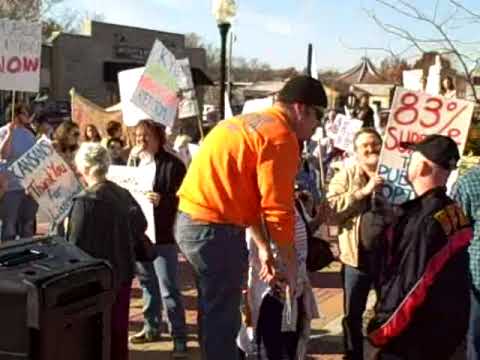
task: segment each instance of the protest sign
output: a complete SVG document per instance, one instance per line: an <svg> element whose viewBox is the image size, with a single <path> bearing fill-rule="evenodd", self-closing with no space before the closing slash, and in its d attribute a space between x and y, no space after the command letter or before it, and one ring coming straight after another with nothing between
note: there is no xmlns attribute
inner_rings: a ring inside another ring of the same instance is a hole
<svg viewBox="0 0 480 360"><path fill-rule="evenodd" d="M335 117L336 134L334 140L334 146L339 149L346 151L351 151L353 148L353 141L356 133L362 128L363 122L357 119L351 119L344 115L340 114Z"/></svg>
<svg viewBox="0 0 480 360"><path fill-rule="evenodd" d="M131 101L149 115L151 119L168 127L172 127L175 120L179 101L177 94L180 89L178 85L176 76L182 72L180 66L172 53L158 40L156 40L149 56L144 73L142 75L135 91L132 97Z"/></svg>
<svg viewBox="0 0 480 360"><path fill-rule="evenodd" d="M5 90L35 92L39 90L40 77L41 47L41 33L42 25L39 23L31 23L24 21L17 21L5 19L0 19L0 89Z"/></svg>
<svg viewBox="0 0 480 360"><path fill-rule="evenodd" d="M37 202L42 212L48 216L49 220L57 224L59 223L67 216L71 206L73 197L79 194L83 189L74 172L54 149L51 142L45 137L41 137L35 145L16 161L9 166L8 170L15 178L19 180L26 190Z"/></svg>
<svg viewBox="0 0 480 360"><path fill-rule="evenodd" d="M422 81L423 77L423 70L421 69L416 69L414 70L405 70L402 72L403 86L406 89L414 91L420 91L423 89L423 85Z"/></svg>
<svg viewBox="0 0 480 360"><path fill-rule="evenodd" d="M196 116L198 115L198 107L190 65L188 58L177 60L177 62L181 71L177 76L178 85L182 92L182 96L179 105L179 119L186 118Z"/></svg>
<svg viewBox="0 0 480 360"><path fill-rule="evenodd" d="M145 70L145 67L131 69L122 71L118 73L119 90L120 94L122 114L125 125L131 127L136 126L140 120L149 119L149 115L131 101L132 97L141 78Z"/></svg>
<svg viewBox="0 0 480 360"><path fill-rule="evenodd" d="M121 122L122 118L122 113L119 111L109 112L80 95L73 89L70 90L71 101L72 121L78 125L82 134L83 134L87 125L91 124L96 127L102 137L107 137L106 128L108 122L113 121Z"/></svg>
<svg viewBox="0 0 480 360"><path fill-rule="evenodd" d="M270 97L254 99L246 101L243 108L242 113L242 114L246 114L255 112L262 111L272 106L274 102L273 96L270 96Z"/></svg>
<svg viewBox="0 0 480 360"><path fill-rule="evenodd" d="M382 192L389 202L399 204L414 198L414 192L407 180L407 172L410 156L410 151L401 147L399 142L420 142L426 135L435 134L449 136L458 144L460 154L462 154L467 140L474 104L465 100L455 99L447 99L440 96L432 96L425 93L411 91L401 88L397 88L385 133L383 145L378 168L378 174L386 180Z"/></svg>
<svg viewBox="0 0 480 360"><path fill-rule="evenodd" d="M156 243L154 213L153 205L147 198L145 193L153 191L153 185L155 174L155 166L132 167L111 165L107 174L107 179L128 190L139 204L147 220L148 224L146 234L153 243Z"/></svg>
<svg viewBox="0 0 480 360"><path fill-rule="evenodd" d="M200 145L191 143L188 144L188 148L191 158L193 159L196 155L200 149Z"/></svg>

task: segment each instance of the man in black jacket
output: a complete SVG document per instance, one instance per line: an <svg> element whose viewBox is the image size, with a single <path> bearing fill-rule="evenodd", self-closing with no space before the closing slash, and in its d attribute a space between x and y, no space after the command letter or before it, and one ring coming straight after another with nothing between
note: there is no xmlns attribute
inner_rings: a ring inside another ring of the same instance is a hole
<svg viewBox="0 0 480 360"><path fill-rule="evenodd" d="M173 233L178 204L176 193L186 173L186 169L182 161L174 155L164 150L165 134L161 126L150 121L141 121L136 127L136 149L132 150L134 159L137 166L156 166L153 188L153 192L146 194L154 207L154 215L156 242L156 259L152 262L137 263L138 275L143 292L144 308L144 327L141 332L131 337L130 341L135 344L160 340L161 310L161 299L163 301L170 325L171 334L174 342L174 357L184 356L186 352L186 337L185 312L177 278L178 255Z"/></svg>
<svg viewBox="0 0 480 360"><path fill-rule="evenodd" d="M378 284L378 299L375 316L369 325L369 339L373 345L381 348L379 359L406 359L410 360L423 359L450 359L465 337L468 324L470 302L467 248L472 237L472 229L461 209L445 192L445 185L452 169L454 169L459 158L458 146L452 139L439 135L430 135L418 144L402 144L402 147L413 150L408 172L408 177L418 197L401 205L399 216L387 231L387 239L380 258L384 262Z"/></svg>

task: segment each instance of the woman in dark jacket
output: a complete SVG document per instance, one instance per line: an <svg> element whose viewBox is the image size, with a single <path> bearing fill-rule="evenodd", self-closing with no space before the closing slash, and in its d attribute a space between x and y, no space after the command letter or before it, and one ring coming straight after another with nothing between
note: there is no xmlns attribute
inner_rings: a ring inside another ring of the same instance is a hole
<svg viewBox="0 0 480 360"><path fill-rule="evenodd" d="M178 204L177 192L185 175L186 171L184 164L180 159L164 150L165 140L165 132L161 126L150 121L141 121L137 126L135 131L136 145L133 150L128 163L134 166L155 166L155 177L153 185L153 192L147 194L154 207L154 212L156 252L157 256L153 262L147 262L137 263L138 277L143 290L144 308L144 327L141 332L132 336L130 341L137 344L159 340L160 331L162 298L165 305L174 344L174 356L182 356L186 355L186 335L185 312L177 278L178 254L173 234L173 228L176 216Z"/></svg>
<svg viewBox="0 0 480 360"><path fill-rule="evenodd" d="M131 283L134 275L135 256L134 249L135 242L139 241L147 226L146 220L138 204L127 190L107 180L106 175L110 162L107 150L98 143L83 143L75 156L75 164L88 186L87 190L74 200L69 219L67 239L92 256L109 261L113 269L116 297L112 310L111 335L111 360L128 360L128 320L130 300Z"/></svg>

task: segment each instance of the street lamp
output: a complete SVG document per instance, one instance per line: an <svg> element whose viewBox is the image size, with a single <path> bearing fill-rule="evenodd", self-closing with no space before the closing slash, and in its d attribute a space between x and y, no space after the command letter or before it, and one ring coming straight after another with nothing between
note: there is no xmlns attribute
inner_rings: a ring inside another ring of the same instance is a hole
<svg viewBox="0 0 480 360"><path fill-rule="evenodd" d="M226 42L229 29L236 12L235 0L213 0L213 14L217 22L221 37L221 48L220 81L220 103L219 101L220 120L223 120L225 116L225 91L226 57Z"/></svg>

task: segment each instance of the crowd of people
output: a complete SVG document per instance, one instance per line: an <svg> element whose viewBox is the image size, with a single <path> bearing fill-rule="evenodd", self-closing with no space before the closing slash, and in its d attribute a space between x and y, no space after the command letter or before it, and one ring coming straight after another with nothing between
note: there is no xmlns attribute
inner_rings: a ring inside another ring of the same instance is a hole
<svg viewBox="0 0 480 360"><path fill-rule="evenodd" d="M344 359L359 360L364 358L363 316L370 291L376 294L375 314L368 324L367 337L377 351L377 359L449 359L466 340L468 360L480 360L480 257L479 224L480 174L477 168L459 178L450 199L446 192L447 179L461 157L455 142L446 136L430 135L419 143L402 143L411 153L407 177L417 197L396 207L382 197L383 180L377 173L386 118L370 107L368 95L349 94L344 108L329 108L322 83L306 75L291 78L277 95L273 106L260 112L235 116L220 122L207 134L195 156L185 156L183 142L171 150L164 127L147 118L135 127L135 145L129 150L121 122L106 123L106 137L102 139L99 130L91 123L82 132L75 122L65 121L52 131L40 131L24 103L7 110L8 124L0 128L0 199L1 241L34 236L38 205L6 168L34 145L38 135L50 136L56 150L80 178L86 190L74 199L66 224L54 224L58 234L95 257L107 260L113 268L116 298L112 311L111 359L128 359L128 342L138 344L159 341L164 331L162 313L164 308L173 342L173 358L188 356L185 313L178 275L178 249L193 269L198 293L198 331L202 360L266 359L273 360L305 358L311 320L319 316L308 275L334 259L328 244L319 253L318 246L326 243L317 236L321 224L336 227L344 294L343 334L345 347ZM131 194L105 177L111 164L134 167L155 166L153 190L144 195L153 205L156 241L148 255L143 252L147 219ZM354 135L352 152L336 149L331 136L338 112L363 121L363 127ZM128 339L128 315L133 277L137 276L143 293L144 327ZM319 142L310 140L319 127L323 134Z"/></svg>

